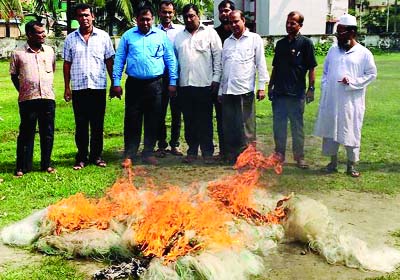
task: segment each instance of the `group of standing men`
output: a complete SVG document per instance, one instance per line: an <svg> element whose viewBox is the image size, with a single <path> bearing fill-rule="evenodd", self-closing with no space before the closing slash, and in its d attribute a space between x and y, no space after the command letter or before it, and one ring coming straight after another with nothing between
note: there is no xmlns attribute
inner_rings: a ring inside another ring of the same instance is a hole
<svg viewBox="0 0 400 280"><path fill-rule="evenodd" d="M175 11L173 1L166 0L160 3L158 14L161 22L157 28L153 26L154 13L151 7L145 5L138 8L136 15L137 26L130 29L123 34L115 54L110 38L107 33L93 26L94 16L91 6L79 3L74 9L80 28L67 36L63 53L64 62L63 69L65 86L64 99L68 102L72 100L75 119L75 141L78 150L73 168L77 170L84 168L88 162L104 168L107 163L102 159L104 118L105 114L107 71L111 79L110 97L122 98L123 92L121 85L123 69L127 75L125 91L124 144L125 158L137 157L144 123L144 147L141 155L143 162L154 165L159 162L155 156L164 157L167 151L165 117L169 102L171 110L171 129L170 152L175 155L183 155L179 149L179 141L182 112L185 129L185 139L189 149L183 160L187 164L196 160L200 149L204 163L214 162L213 127L213 104L215 108L221 159L233 161L247 145L256 144L255 98L262 101L265 97L265 85L269 79L261 36L246 29L244 13L236 9L233 1L225 0L218 5L221 25L215 29L201 25L198 7L193 4L185 5L182 11L185 26L172 24ZM355 41L356 29L347 29L354 23L344 18L338 25L338 47L330 49L327 61L336 60L325 64L320 112L316 127L317 134L324 137L323 153L333 157L326 170L332 172L337 170L337 149L339 144L345 144L349 157L348 173L355 177L359 175L353 165L358 159L359 137L364 107L358 109L350 121L347 113L341 117L343 106L350 110L355 107L347 104L363 105L365 86L376 77L376 68L369 52ZM19 101L21 122L17 145L17 162L16 175L21 176L32 169L33 142L35 129L38 120L42 154L41 169L51 173L56 171L50 164L54 132L54 110L53 73L55 69L55 59L53 50L43 44L45 35L43 25L37 21L26 24L27 44L13 52L10 70L12 80L19 93ZM268 87L268 97L272 101L275 150L284 160L285 156L288 120L291 124L294 158L301 169L309 167L304 160L304 141L303 122L304 104L314 100L315 69L317 65L311 40L301 35L299 31L305 18L298 12L292 12L287 16L286 28L288 35L276 44L271 80ZM342 102L340 97L328 97L331 90L342 91L352 95ZM352 143L348 144L348 129L342 129L343 124L353 122ZM335 110L322 110L323 99L328 107L335 101L339 102ZM330 85L333 74L341 85ZM332 70L340 60L340 68ZM305 80L308 72L308 90ZM256 76L259 80L256 94ZM321 127L333 129L321 131ZM369 64L362 61L368 57ZM158 151L153 152L158 142Z"/></svg>

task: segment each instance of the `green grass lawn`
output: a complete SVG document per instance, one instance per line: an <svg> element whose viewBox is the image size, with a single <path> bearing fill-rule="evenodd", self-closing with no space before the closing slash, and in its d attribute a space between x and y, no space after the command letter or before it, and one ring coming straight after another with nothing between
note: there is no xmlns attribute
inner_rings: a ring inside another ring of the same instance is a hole
<svg viewBox="0 0 400 280"><path fill-rule="evenodd" d="M100 196L121 174L120 163L122 159L123 137L123 102L115 99L107 102L105 129L105 144L104 157L108 164L106 169L89 166L78 172L72 170L76 149L74 141L74 121L71 104L63 101L63 91L62 62L58 62L55 79L55 86L57 99L55 140L52 159L58 172L54 175L39 172L40 151L38 137L35 144L34 165L35 171L27 174L22 178L14 178L16 141L18 132L19 118L16 91L12 85L8 72L9 64L3 61L0 65L0 117L4 120L0 121L0 177L5 180L0 185L0 228L25 217L37 209L41 209L63 198L82 191L90 196ZM395 194L400 192L400 128L398 124L400 117L400 80L396 69L400 63L400 54L383 54L375 57L378 69L378 78L367 90L367 108L364 124L361 149L361 160L359 168L362 174L361 178L353 179L343 174L345 159L344 150L340 149L341 172L333 175L321 175L319 169L327 163L328 159L321 156L321 139L312 136L320 94L319 85L322 70L323 58L318 58L319 64L317 70L316 101L307 106L305 115L306 159L312 165L308 171L300 170L289 164L285 169L282 176L277 177L273 189L278 192L346 189L348 190ZM156 182L167 182L180 185L188 184L194 180L208 180L219 177L224 173L230 172L226 166L205 166L201 164L193 166L185 166L177 159L169 157L161 161L160 167L148 167ZM267 154L273 150L271 105L268 99L257 103L257 134L260 146ZM56 258L50 258L45 265L24 268L23 276L19 276L20 270L13 271L0 275L0 279L25 279L24 275L34 275L32 271L42 271L44 275L52 272L48 267L53 267L54 275L61 275L65 269L69 275L68 279L79 279L83 277L66 263ZM288 148L289 162L291 147L289 143ZM266 62L271 63L272 58L268 57ZM185 142L181 133L181 142Z"/></svg>

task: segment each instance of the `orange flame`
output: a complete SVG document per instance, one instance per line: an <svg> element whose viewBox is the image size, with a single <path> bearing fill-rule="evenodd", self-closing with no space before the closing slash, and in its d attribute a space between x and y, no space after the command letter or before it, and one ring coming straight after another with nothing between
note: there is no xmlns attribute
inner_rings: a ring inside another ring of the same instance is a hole
<svg viewBox="0 0 400 280"><path fill-rule="evenodd" d="M229 235L225 224L230 218L220 210L215 202L211 201L205 201L199 198L194 197L188 192L181 191L178 187L170 187L167 191L149 201L144 213L143 218L137 223L133 225L135 234L134 238L137 244L141 244L141 250L145 256L154 256L161 257L166 261L174 261L179 257L198 250L203 249L211 244L229 245L233 240Z"/></svg>
<svg viewBox="0 0 400 280"><path fill-rule="evenodd" d="M145 170L139 169L132 170L132 163L129 159L123 162L126 178L120 179L108 190L103 198L97 199L87 199L80 192L49 207L48 219L56 223L55 234L59 234L63 231L70 231L93 227L100 229L108 228L112 219L125 223L130 220L134 234L131 238L145 256L156 256L162 258L165 262L174 261L179 257L202 249L221 246L230 246L237 241L228 233L227 224L232 218L229 212L239 217L243 217L257 223L278 223L286 215L285 210L282 206L282 201L288 198L279 201L274 211L265 215L255 210L251 197L261 175L261 169L274 168L275 172L282 173L282 168L280 158L275 156L265 157L252 146L249 146L238 158L235 168L249 167L249 170L209 183L208 188L208 193L212 200L208 200L189 191L183 191L174 186L169 186L167 190L161 193L156 192L157 188L151 178L145 178L146 187L150 190L139 193L133 183L134 176L146 176ZM135 219L129 219L132 215Z"/></svg>
<svg viewBox="0 0 400 280"><path fill-rule="evenodd" d="M277 153L274 153L267 157L266 157L259 151L257 151L255 145L249 145L238 157L236 162L234 166L235 169L241 169L247 166L250 168L258 168L267 169L274 168L275 174L281 174L283 170L282 165L283 160L281 155Z"/></svg>
<svg viewBox="0 0 400 280"><path fill-rule="evenodd" d="M138 191L132 183L133 172L129 171L131 166L129 163L125 169L128 175L128 178L118 180L106 193L105 197L98 199L99 200L86 198L82 193L78 193L68 198L64 199L49 207L47 217L56 224L55 234L59 234L63 231L72 231L86 228L95 227L99 229L107 229L112 218L122 221L131 215L138 214L141 209L141 202Z"/></svg>
<svg viewBox="0 0 400 280"><path fill-rule="evenodd" d="M222 203L233 214L240 217L244 217L251 220L256 223L279 223L285 216L285 212L281 201L279 201L274 211L265 215L262 214L255 209L252 200L253 191L257 186L260 175L260 169L265 169L274 168L274 171L278 174L282 174L282 159L277 154L273 154L266 158L261 152L257 151L254 145L249 145L247 149L240 154L234 167L236 169L241 169L245 167L251 168L247 171L223 178L223 179L209 183L208 188L208 193L213 199Z"/></svg>

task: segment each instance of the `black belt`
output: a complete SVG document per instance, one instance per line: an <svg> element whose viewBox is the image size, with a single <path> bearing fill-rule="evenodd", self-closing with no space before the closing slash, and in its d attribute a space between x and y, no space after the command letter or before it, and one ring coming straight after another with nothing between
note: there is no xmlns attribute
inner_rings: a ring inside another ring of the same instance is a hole
<svg viewBox="0 0 400 280"><path fill-rule="evenodd" d="M147 79L139 79L134 77L128 76L128 78L127 79L132 81L134 82L145 83L145 84L154 82L161 79L163 75L159 75L159 76L153 78Z"/></svg>

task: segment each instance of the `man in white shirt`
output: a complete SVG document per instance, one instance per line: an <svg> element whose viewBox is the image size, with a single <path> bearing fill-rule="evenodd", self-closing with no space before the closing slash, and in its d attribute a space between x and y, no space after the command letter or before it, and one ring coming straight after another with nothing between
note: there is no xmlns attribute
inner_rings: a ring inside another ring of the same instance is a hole
<svg viewBox="0 0 400 280"><path fill-rule="evenodd" d="M169 144L171 148L169 152L173 155L179 156L183 155L179 148L180 143L179 142L181 126L181 110L179 106L177 96L170 96L168 90L169 81L168 70L166 68L163 79L163 90L161 104L161 118L158 130L157 136L158 148L156 152L156 157L165 157L167 152L168 142L166 141L167 137L167 131L165 121L168 105L170 105L171 119L171 132ZM184 30L184 26L179 24L174 24L172 21L175 14L175 10L174 3L170 0L164 0L160 2L158 14L160 19L159 29L165 31L168 38L173 43L177 34L178 33Z"/></svg>
<svg viewBox="0 0 400 280"><path fill-rule="evenodd" d="M245 20L243 12L239 10L233 10L229 16L229 21L233 34L225 40L222 55L222 65L223 70L219 94L219 98L222 103L222 118L226 159L230 162L234 162L239 154L249 145L255 143L256 137L255 105L254 100L254 95L256 76L258 73L258 87L256 98L260 101L265 98L265 85L269 80L265 58L263 41L259 35L248 30L245 26Z"/></svg>
<svg viewBox="0 0 400 280"><path fill-rule="evenodd" d="M341 16L337 28L336 34L338 43L332 46L329 51L325 60L321 85L321 96L317 121L315 125L315 135L323 137L322 154L331 157L331 161L325 169L328 172L338 172L337 168L338 160L337 156L338 150L340 144L344 145L347 153L347 174L352 177L359 177L361 173L356 170L355 165L359 159L361 131L365 109L365 100L366 86L376 78L377 74L377 70L372 53L356 41L357 29L357 22L355 17L347 14Z"/></svg>
<svg viewBox="0 0 400 280"><path fill-rule="evenodd" d="M212 157L214 152L213 139L212 107L212 93L218 91L221 72L221 57L222 43L216 31L212 27L207 27L200 23L199 11L196 5L192 4L188 4L183 7L182 13L185 24L185 30L177 34L174 44L175 51L178 59L180 72L179 79L179 98L184 119L185 131L185 139L188 145L187 155L184 159L184 163L190 163L197 159L199 145L205 163L208 164L214 162Z"/></svg>

